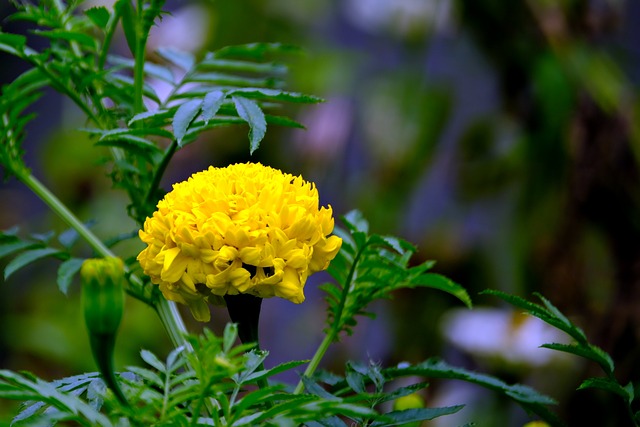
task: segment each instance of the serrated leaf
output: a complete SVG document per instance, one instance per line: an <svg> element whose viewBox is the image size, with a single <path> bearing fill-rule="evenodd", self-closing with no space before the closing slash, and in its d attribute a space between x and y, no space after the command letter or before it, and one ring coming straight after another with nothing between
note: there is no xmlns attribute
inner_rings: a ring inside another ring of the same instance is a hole
<svg viewBox="0 0 640 427"><path fill-rule="evenodd" d="M283 102L300 103L316 103L325 102L322 98L295 92L290 92L282 90L274 89L246 88L234 89L234 93L240 94L240 96L248 98Z"/></svg>
<svg viewBox="0 0 640 427"><path fill-rule="evenodd" d="M185 71L190 70L194 66L195 60L194 56L187 52L181 51L171 48L161 48L156 51L160 56L169 62L181 68Z"/></svg>
<svg viewBox="0 0 640 427"><path fill-rule="evenodd" d="M417 365L395 368L388 368L382 371L387 379L392 379L412 375L416 375L435 378L457 379L480 385L489 389L502 392L508 396L521 403L533 403L543 405L556 404L555 400L538 392L530 387L521 385L510 385L492 376L452 366L436 358L432 358Z"/></svg>
<svg viewBox="0 0 640 427"><path fill-rule="evenodd" d="M454 414L462 409L465 405L458 405L454 406L433 408L415 408L398 411L385 412L384 417L389 419L389 421L377 421L372 423L370 427L391 427L405 424L413 422L419 422L427 420L431 420L442 416Z"/></svg>
<svg viewBox="0 0 640 427"><path fill-rule="evenodd" d="M160 376L151 370L134 366L131 366L127 368L129 371L145 381L155 386L160 388L164 386L164 383Z"/></svg>
<svg viewBox="0 0 640 427"><path fill-rule="evenodd" d="M237 324L233 323L228 323L225 327L223 333L223 351L226 353L230 351L238 337L238 328Z"/></svg>
<svg viewBox="0 0 640 427"><path fill-rule="evenodd" d="M411 284L412 286L427 287L437 289L448 293L454 296L464 303L468 308L472 308L472 302L465 288L449 279L444 276L434 273L426 273L412 279Z"/></svg>
<svg viewBox="0 0 640 427"><path fill-rule="evenodd" d="M165 372L166 368L164 364L151 352L143 349L140 353L142 359L148 364L156 369L161 372Z"/></svg>
<svg viewBox="0 0 640 427"><path fill-rule="evenodd" d="M176 112L173 119L173 131L178 145L182 145L182 141L191 123L199 113L203 104L203 100L193 100L186 102L179 107Z"/></svg>
<svg viewBox="0 0 640 427"><path fill-rule="evenodd" d="M343 216L343 220L345 224L348 228L354 232L358 232L366 234L369 232L369 224L360 211L356 210L352 210Z"/></svg>
<svg viewBox="0 0 640 427"><path fill-rule="evenodd" d="M309 360L304 360L300 361L293 361L285 362L276 366L272 368L255 372L248 376L244 381L245 383L251 381L256 381L273 376L309 362Z"/></svg>
<svg viewBox="0 0 640 427"><path fill-rule="evenodd" d="M35 242L29 241L19 240L21 241L17 241L8 243L0 244L0 258L10 255L25 249L40 245L40 244Z"/></svg>
<svg viewBox="0 0 640 427"><path fill-rule="evenodd" d="M170 118L175 113L171 110L157 109L159 110L149 111L137 114L130 119L127 124L130 126L134 123L141 120L151 119L162 120Z"/></svg>
<svg viewBox="0 0 640 427"><path fill-rule="evenodd" d="M213 54L215 58L241 57L262 60L267 55L271 54L294 53L300 53L301 49L296 46L278 43L253 43L243 45L227 46L214 52Z"/></svg>
<svg viewBox="0 0 640 427"><path fill-rule="evenodd" d="M607 374L612 374L615 368L614 363L610 356L600 348L590 344L586 345L582 344L577 345L575 344L550 343L541 345L541 347L573 354L597 362Z"/></svg>
<svg viewBox="0 0 640 427"><path fill-rule="evenodd" d="M208 93L204 98L202 108L202 117L204 122L206 126L210 120L214 117L220 108L226 97L226 93L220 90L216 90Z"/></svg>
<svg viewBox="0 0 640 427"><path fill-rule="evenodd" d="M95 143L96 146L111 146L120 148L145 156L151 156L154 154L159 154L163 152L155 144L147 139L136 135L126 134L118 134L111 136L106 136Z"/></svg>
<svg viewBox="0 0 640 427"><path fill-rule="evenodd" d="M85 259L72 258L62 263L58 269L57 276L57 281L58 287L63 294L67 295L69 287L74 276L80 269Z"/></svg>
<svg viewBox="0 0 640 427"><path fill-rule="evenodd" d="M0 32L0 50L9 53L13 55L20 56L24 50L27 40L25 36L21 35Z"/></svg>
<svg viewBox="0 0 640 427"><path fill-rule="evenodd" d="M256 102L240 96L232 96L238 115L247 122L250 128L249 136L250 142L250 154L253 154L257 149L265 134L267 125L264 113L262 111Z"/></svg>
<svg viewBox="0 0 640 427"><path fill-rule="evenodd" d="M246 73L281 75L286 74L287 70L286 66L282 64L272 62L262 63L238 60L220 59L215 58L215 53L208 53L202 61L197 65L197 69L227 71Z"/></svg>
<svg viewBox="0 0 640 427"><path fill-rule="evenodd" d="M130 0L118 0L114 5L114 9L117 10L121 18L121 22L127 43L128 46L133 57L136 57L137 33L136 29L137 15L132 3Z"/></svg>
<svg viewBox="0 0 640 427"><path fill-rule="evenodd" d="M313 395L315 395L328 400L341 400L338 397L330 393L321 386L311 379L305 376L302 376L301 379L307 392Z"/></svg>
<svg viewBox="0 0 640 427"><path fill-rule="evenodd" d="M103 6L95 6L86 10L85 13L88 17L94 24L100 28L105 29L108 23L110 18L110 14L108 10Z"/></svg>
<svg viewBox="0 0 640 427"><path fill-rule="evenodd" d="M630 403L633 399L629 392L618 383L610 378L598 377L591 377L584 380L576 390L581 390L589 388L595 388L603 390L614 393L622 397L626 401L624 402Z"/></svg>
<svg viewBox="0 0 640 427"><path fill-rule="evenodd" d="M62 40L70 42L75 42L81 45L92 49L96 47L96 40L92 37L86 34L69 31L61 30L41 31L43 30L34 30L35 34L55 40Z"/></svg>
<svg viewBox="0 0 640 427"><path fill-rule="evenodd" d="M43 248L26 251L15 257L6 267L4 273L4 279L7 280L13 273L31 263L46 257L59 255L63 253L58 249L46 247L48 248Z"/></svg>

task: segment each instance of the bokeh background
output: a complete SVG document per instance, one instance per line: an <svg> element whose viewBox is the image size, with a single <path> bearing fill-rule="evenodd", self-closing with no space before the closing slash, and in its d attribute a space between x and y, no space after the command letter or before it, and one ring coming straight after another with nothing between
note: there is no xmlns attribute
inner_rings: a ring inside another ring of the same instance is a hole
<svg viewBox="0 0 640 427"><path fill-rule="evenodd" d="M640 377L640 198L638 172L640 149L638 86L640 78L640 3L632 0L326 0L166 1L171 12L154 30L148 48L168 45L198 53L232 44L272 40L302 46L307 54L291 57L290 89L325 97L325 104L290 109L307 131L270 128L260 149L250 157L245 127L216 130L177 154L164 182L165 187L211 165L221 166L240 161L260 161L316 182L322 198L338 215L360 208L376 233L399 235L419 247L415 262L436 259L436 270L468 288L477 308L466 311L454 298L429 289L400 292L374 306L377 320L363 319L356 333L331 349L324 367L339 372L346 359L372 360L386 366L440 356L451 363L532 385L560 400L557 410L572 425L624 426L625 420L615 397L593 391L573 392L586 375L598 375L596 367L537 348L542 343L567 339L477 292L490 287L528 297L534 292L543 293L587 332L592 341L612 354L621 384ZM94 369L80 312L77 282L66 297L55 288L56 262L43 261L0 284L0 368L32 371L49 380ZM39 116L31 125L26 144L28 166L83 220L94 222L93 231L105 238L135 230L134 222L125 220L125 194L112 189L100 166L103 156L78 129L85 124L81 113L54 92L48 92L36 105ZM260 336L273 364L293 358L310 358L322 337L324 302L317 286L328 278L320 273L307 283L307 301L300 306L273 299L264 302ZM476 420L478 426L521 426L528 420L526 414L494 395L460 382L434 382L424 396L429 406L468 403L458 415L428 425L453 426ZM0 229L19 225L26 234L65 230L64 225L15 179L0 183ZM171 345L153 311L129 298L117 356L118 369L139 362L138 351L144 347L165 356ZM7 83L26 66L3 54L0 58L0 83ZM124 256L135 255L141 246L133 240L115 247ZM228 318L219 308L208 327L219 333ZM14 404L0 401L0 424L16 410ZM3 31L26 32L28 25L2 20ZM12 13L12 5L0 1L0 18ZM191 330L203 328L189 320Z"/></svg>

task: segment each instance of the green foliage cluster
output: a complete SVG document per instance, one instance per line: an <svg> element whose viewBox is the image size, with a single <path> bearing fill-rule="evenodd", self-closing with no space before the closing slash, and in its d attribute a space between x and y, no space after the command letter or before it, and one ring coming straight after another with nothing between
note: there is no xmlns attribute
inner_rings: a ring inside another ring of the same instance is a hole
<svg viewBox="0 0 640 427"><path fill-rule="evenodd" d="M159 296L158 289L137 275L134 260L127 260L127 292L155 308L177 347L163 360L147 350L140 353L147 366L133 366L116 375L125 398L118 399L103 380L106 372L78 375L49 383L28 373L0 370L0 397L28 402L12 422L17 426L46 426L64 422L90 426L204 426L344 426L353 424L380 427L418 422L456 413L464 406L388 410L389 402L427 388L427 380L400 387L394 381L403 378L442 378L471 382L506 396L553 426L563 423L549 408L555 401L523 385L510 385L496 378L451 366L438 359L386 368L373 363L347 362L343 376L317 370L328 347L339 340L341 333L351 334L360 315L372 316L367 307L400 289L426 287L448 292L471 308L471 301L465 289L441 275L429 272L434 263L411 264L416 248L399 238L369 233L367 221L356 210L346 215L336 233L343 238L343 247L328 271L336 282L323 285L328 305L325 338L310 361L291 361L266 370L263 364L269 354L247 343L236 346L237 326L228 324L221 338L207 331L201 337L188 336L175 309ZM47 39L50 45L38 52L30 47L28 37L0 31L0 50L30 63L31 68L2 89L0 96L0 161L7 177L13 175L36 194L71 227L69 231L21 238L15 229L0 234L0 257L15 256L4 269L5 279L23 267L48 256L63 260L58 271L58 287L66 293L83 260L75 256L74 243L82 237L100 257L114 256L109 245L102 241L33 176L22 158L25 127L34 114L23 114L40 96L44 87L51 87L70 99L87 117L86 129L96 146L107 147L111 155L109 172L115 186L129 195L129 215L140 225L164 194L158 185L173 155L206 131L219 126L248 125L250 153L258 148L269 125L301 127L294 119L270 113L285 103L316 103L321 99L283 89L286 66L273 59L296 50L286 45L261 43L221 48L198 59L189 53L166 49L157 50L158 62L148 62L145 50L150 28L162 17L164 0L117 0L111 10L101 6L79 12L80 1L43 0L14 3L18 11L11 18L35 23L34 34ZM606 376L586 379L580 388L600 388L622 396L636 425L638 417L631 408L635 401L635 385L622 386L615 380L613 363L608 355L588 342L583 332L543 298L544 307L508 295L490 292L567 333L577 341L571 345L551 343L545 346L598 362ZM132 57L111 55L111 44L117 27L122 26ZM273 376L307 364L296 388L276 382ZM158 79L172 86L169 95L162 100L148 81Z"/></svg>

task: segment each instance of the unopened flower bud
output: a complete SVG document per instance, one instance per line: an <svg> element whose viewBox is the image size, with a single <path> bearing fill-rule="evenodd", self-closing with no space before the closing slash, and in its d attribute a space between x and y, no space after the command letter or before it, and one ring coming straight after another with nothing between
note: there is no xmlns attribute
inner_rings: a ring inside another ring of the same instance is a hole
<svg viewBox="0 0 640 427"><path fill-rule="evenodd" d="M82 290L82 301L87 328L91 334L115 334L122 319L124 307L124 266L121 258L111 257L110 258L86 259L81 268Z"/></svg>
<svg viewBox="0 0 640 427"><path fill-rule="evenodd" d="M127 401L117 382L114 370L113 359L117 331L123 316L124 306L124 287L125 277L124 265L121 259L113 257L95 259L87 259L83 264L81 269L82 291L82 302L86 324L89 334L90 344L95 361L106 384L122 404L127 405Z"/></svg>

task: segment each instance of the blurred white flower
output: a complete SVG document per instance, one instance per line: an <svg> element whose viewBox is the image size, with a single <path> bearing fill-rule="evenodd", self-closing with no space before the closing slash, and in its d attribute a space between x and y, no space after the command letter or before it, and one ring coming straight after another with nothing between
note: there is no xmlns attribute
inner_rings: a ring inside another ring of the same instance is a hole
<svg viewBox="0 0 640 427"><path fill-rule="evenodd" d="M190 52L195 52L201 50L207 42L212 22L211 16L208 10L203 6L196 4L190 4L172 12L171 15L164 15L160 21L151 29L147 46L148 51L154 52L159 47L175 49Z"/></svg>
<svg viewBox="0 0 640 427"><path fill-rule="evenodd" d="M446 314L441 325L444 337L452 344L462 350L477 357L498 360L511 364L524 364L534 367L544 366L556 359L566 357L563 353L538 347L546 343L570 343L567 335L536 318L529 315L507 310L487 308L476 308L472 310L460 309L453 310Z"/></svg>

